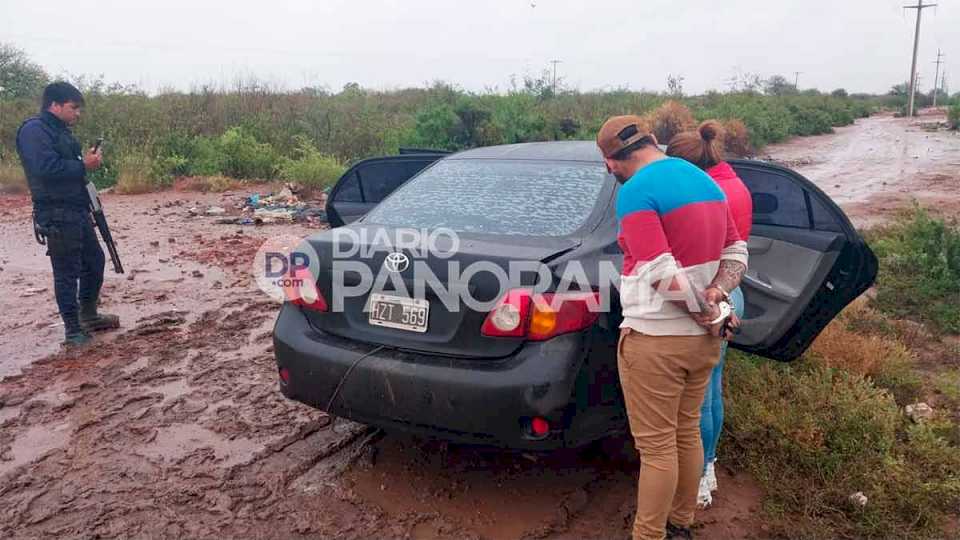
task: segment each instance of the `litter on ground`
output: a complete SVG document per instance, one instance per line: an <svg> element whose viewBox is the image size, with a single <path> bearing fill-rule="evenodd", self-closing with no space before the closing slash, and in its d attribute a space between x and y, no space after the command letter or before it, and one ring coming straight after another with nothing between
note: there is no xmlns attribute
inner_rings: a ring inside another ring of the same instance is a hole
<svg viewBox="0 0 960 540"><path fill-rule="evenodd" d="M319 227L328 221L323 207L326 195L322 194L320 200L305 202L298 196L294 186L287 183L279 192L265 194L255 193L242 199L236 207L241 211L241 216L231 216L218 219L215 223L222 224L251 225L261 225L277 223L303 223L313 226Z"/></svg>

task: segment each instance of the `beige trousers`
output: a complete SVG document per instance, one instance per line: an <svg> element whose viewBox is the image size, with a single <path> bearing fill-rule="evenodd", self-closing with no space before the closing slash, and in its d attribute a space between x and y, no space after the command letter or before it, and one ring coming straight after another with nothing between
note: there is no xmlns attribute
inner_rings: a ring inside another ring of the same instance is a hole
<svg viewBox="0 0 960 540"><path fill-rule="evenodd" d="M663 539L667 520L678 526L689 526L693 523L698 488L703 466L703 453L699 427L701 406L712 369L719 361L721 340L710 335L694 336L648 336L629 329L622 329L618 347L618 368L631 430L641 461L638 485L638 500L633 532L634 539Z"/></svg>

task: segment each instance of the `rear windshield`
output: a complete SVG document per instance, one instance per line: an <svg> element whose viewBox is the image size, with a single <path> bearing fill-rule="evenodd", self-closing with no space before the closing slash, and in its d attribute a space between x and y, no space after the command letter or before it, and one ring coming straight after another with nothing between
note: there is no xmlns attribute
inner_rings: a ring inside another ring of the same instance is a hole
<svg viewBox="0 0 960 540"><path fill-rule="evenodd" d="M455 231L510 235L541 236L566 236L579 229L590 215L605 182L610 182L601 164L479 160L445 160L436 164L401 187L366 215L364 222L396 227L431 228L445 227Z"/></svg>

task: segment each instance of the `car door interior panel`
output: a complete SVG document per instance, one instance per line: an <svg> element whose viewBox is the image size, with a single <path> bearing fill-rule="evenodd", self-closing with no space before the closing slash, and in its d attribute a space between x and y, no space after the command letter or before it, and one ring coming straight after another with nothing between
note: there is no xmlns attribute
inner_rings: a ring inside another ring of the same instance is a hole
<svg viewBox="0 0 960 540"><path fill-rule="evenodd" d="M782 334L785 329L781 327L781 323L789 326L798 314L790 313L803 309L820 287L839 255L839 251L822 251L776 238L776 231L771 231L758 227L758 234L752 235L748 243L750 266L741 285L746 301L744 321L749 321L743 325L737 343L745 345L757 345L769 341L772 335Z"/></svg>
<svg viewBox="0 0 960 540"><path fill-rule="evenodd" d="M732 164L750 191L753 201L753 225L748 243L749 259L748 270L741 284L746 304L741 332L733 341L734 347L787 362L800 355L840 310L872 284L876 275L876 259L840 208L809 180L789 169L761 161L732 160Z"/></svg>

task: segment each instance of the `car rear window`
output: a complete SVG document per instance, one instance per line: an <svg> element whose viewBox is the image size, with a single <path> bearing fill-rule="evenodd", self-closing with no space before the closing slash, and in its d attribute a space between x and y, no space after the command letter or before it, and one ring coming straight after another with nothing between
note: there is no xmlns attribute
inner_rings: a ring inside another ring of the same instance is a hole
<svg viewBox="0 0 960 540"><path fill-rule="evenodd" d="M440 162L405 184L366 215L365 222L395 227L432 228L446 227L455 231L509 235L540 236L563 236L571 234L582 226L590 215L605 182L611 182L601 164L481 160L446 160Z"/></svg>

